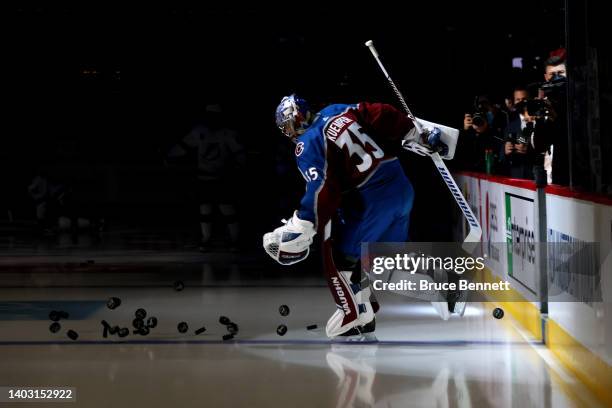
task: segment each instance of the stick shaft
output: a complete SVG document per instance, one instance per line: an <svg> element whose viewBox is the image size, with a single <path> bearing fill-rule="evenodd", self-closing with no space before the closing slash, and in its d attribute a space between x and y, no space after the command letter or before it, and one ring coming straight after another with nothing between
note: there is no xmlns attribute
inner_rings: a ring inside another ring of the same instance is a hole
<svg viewBox="0 0 612 408"><path fill-rule="evenodd" d="M410 110L403 96L397 87L381 61L372 41L368 41L366 44L370 50L373 56L377 62L381 70L385 76L391 87L408 116L412 120L415 127L419 134L423 132L420 125Z"/></svg>
<svg viewBox="0 0 612 408"><path fill-rule="evenodd" d="M438 153L432 153L431 158L435 166L454 198L468 222L469 230L464 242L469 243L474 243L479 242L482 234L481 226L478 221L450 173L446 165ZM401 104L408 116L413 122L418 132L422 133L420 125L408 107L401 93L388 73L381 61L372 41L367 41L365 44L370 50ZM468 251L471 252L471 247Z"/></svg>

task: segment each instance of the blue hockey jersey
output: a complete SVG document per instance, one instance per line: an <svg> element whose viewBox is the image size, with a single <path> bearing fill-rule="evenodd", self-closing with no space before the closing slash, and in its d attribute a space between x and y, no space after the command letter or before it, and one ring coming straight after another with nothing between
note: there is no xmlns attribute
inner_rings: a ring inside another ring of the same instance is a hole
<svg viewBox="0 0 612 408"><path fill-rule="evenodd" d="M395 173L402 170L399 165L389 166L384 163L397 160L397 154L401 147L401 140L413 127L412 122L401 112L390 105L375 103L360 103L353 105L334 104L326 107L317 114L312 124L305 133L298 138L295 151L298 168L306 181L306 191L301 201L298 216L315 224L315 228L320 231L341 206L343 193L353 190L366 191L369 186L383 184L395 178Z"/></svg>

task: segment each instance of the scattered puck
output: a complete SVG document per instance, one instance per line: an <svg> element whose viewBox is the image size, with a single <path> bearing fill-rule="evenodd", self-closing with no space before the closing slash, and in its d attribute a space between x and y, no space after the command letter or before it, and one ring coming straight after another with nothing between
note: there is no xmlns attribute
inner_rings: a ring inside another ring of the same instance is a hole
<svg viewBox="0 0 612 408"><path fill-rule="evenodd" d="M175 291L181 291L183 290L185 286L183 282L181 281L175 281L173 285Z"/></svg>
<svg viewBox="0 0 612 408"><path fill-rule="evenodd" d="M112 297L108 299L107 303L107 307L112 310L120 306L121 305L121 301L119 298L115 297Z"/></svg>
<svg viewBox="0 0 612 408"><path fill-rule="evenodd" d="M113 335L118 333L120 329L118 326L109 327L108 331L109 333L109 334Z"/></svg>
<svg viewBox="0 0 612 408"><path fill-rule="evenodd" d="M231 321L228 317L224 316L220 316L219 321L219 323L223 325L227 325L231 323Z"/></svg>
<svg viewBox="0 0 612 408"><path fill-rule="evenodd" d="M318 326L315 324L311 325L309 325L307 326L307 330L312 330L317 329Z"/></svg>
<svg viewBox="0 0 612 408"><path fill-rule="evenodd" d="M503 309L499 308L495 308L493 311L493 315L496 319L500 319L504 317L504 313Z"/></svg>
<svg viewBox="0 0 612 408"><path fill-rule="evenodd" d="M204 326L200 328L195 331L195 334L198 335L206 331L206 329Z"/></svg>
<svg viewBox="0 0 612 408"><path fill-rule="evenodd" d="M140 318L135 318L132 323L133 327L136 329L140 329L144 327L145 325L144 320Z"/></svg>
<svg viewBox="0 0 612 408"><path fill-rule="evenodd" d="M129 329L127 328L122 328L118 330L118 333L119 337L125 337L129 335Z"/></svg>
<svg viewBox="0 0 612 408"><path fill-rule="evenodd" d="M141 308L140 308L136 310L135 314L136 318L143 320L144 320L145 316L146 318L147 313L145 309Z"/></svg>
<svg viewBox="0 0 612 408"><path fill-rule="evenodd" d="M73 341L78 339L78 333L72 330L70 330L67 332L67 336Z"/></svg>
<svg viewBox="0 0 612 408"><path fill-rule="evenodd" d="M50 332L55 333L56 333L61 329L61 325L57 322L53 322L49 327Z"/></svg>
<svg viewBox="0 0 612 408"><path fill-rule="evenodd" d="M104 329L103 330L103 337L106 338L108 337L108 331L109 333L110 325L104 320L102 320L101 323L102 324Z"/></svg>
<svg viewBox="0 0 612 408"><path fill-rule="evenodd" d="M153 328L154 328L157 326L158 322L157 318L153 316L152 316L148 318L146 323L146 327L150 329Z"/></svg>
<svg viewBox="0 0 612 408"><path fill-rule="evenodd" d="M139 334L143 336L145 336L149 334L150 332L148 328L143 326L144 327L142 327L138 329L133 332L135 334Z"/></svg>
<svg viewBox="0 0 612 408"><path fill-rule="evenodd" d="M286 326L282 324L280 325L279 325L276 331L279 336L284 336L286 334L287 330L287 326Z"/></svg>
<svg viewBox="0 0 612 408"><path fill-rule="evenodd" d="M180 333L186 333L188 330L188 324L185 322L180 322L177 326L177 328Z"/></svg>
<svg viewBox="0 0 612 408"><path fill-rule="evenodd" d="M290 311L289 307L286 305L281 305L279 308L279 312L282 316L286 316L289 315Z"/></svg>
<svg viewBox="0 0 612 408"><path fill-rule="evenodd" d="M51 311L49 314L49 319L52 321L56 322L60 320L60 317L59 312L55 311Z"/></svg>
<svg viewBox="0 0 612 408"><path fill-rule="evenodd" d="M229 323L226 327L229 333L235 335L238 331L238 325L234 323Z"/></svg>
<svg viewBox="0 0 612 408"><path fill-rule="evenodd" d="M233 334L227 334L222 337L224 341L233 339L234 335L233 337Z"/></svg>

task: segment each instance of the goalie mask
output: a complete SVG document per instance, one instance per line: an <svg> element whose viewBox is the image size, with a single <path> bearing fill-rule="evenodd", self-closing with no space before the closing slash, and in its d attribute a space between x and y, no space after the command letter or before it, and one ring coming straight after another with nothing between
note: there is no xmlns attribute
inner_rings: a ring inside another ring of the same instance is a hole
<svg viewBox="0 0 612 408"><path fill-rule="evenodd" d="M313 241L313 237L315 234L314 226L311 222L299 219L296 212L293 217L282 226L269 233L265 234L263 238L263 245L266 252L275 260L283 265L292 265L305 259L309 253L309 248Z"/></svg>
<svg viewBox="0 0 612 408"><path fill-rule="evenodd" d="M313 116L307 103L304 99L300 98L294 94L284 97L281 101L276 110L276 123L277 125L284 135L292 139L304 133L311 123Z"/></svg>

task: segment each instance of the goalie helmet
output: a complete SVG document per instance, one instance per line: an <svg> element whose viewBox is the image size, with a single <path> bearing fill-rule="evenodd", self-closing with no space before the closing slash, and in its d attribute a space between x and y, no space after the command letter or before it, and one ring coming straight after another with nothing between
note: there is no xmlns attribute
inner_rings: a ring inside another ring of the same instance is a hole
<svg viewBox="0 0 612 408"><path fill-rule="evenodd" d="M292 139L304 133L312 121L313 116L307 103L304 99L300 98L297 95L293 94L283 98L278 106L276 110L276 124L283 133L286 136Z"/></svg>

